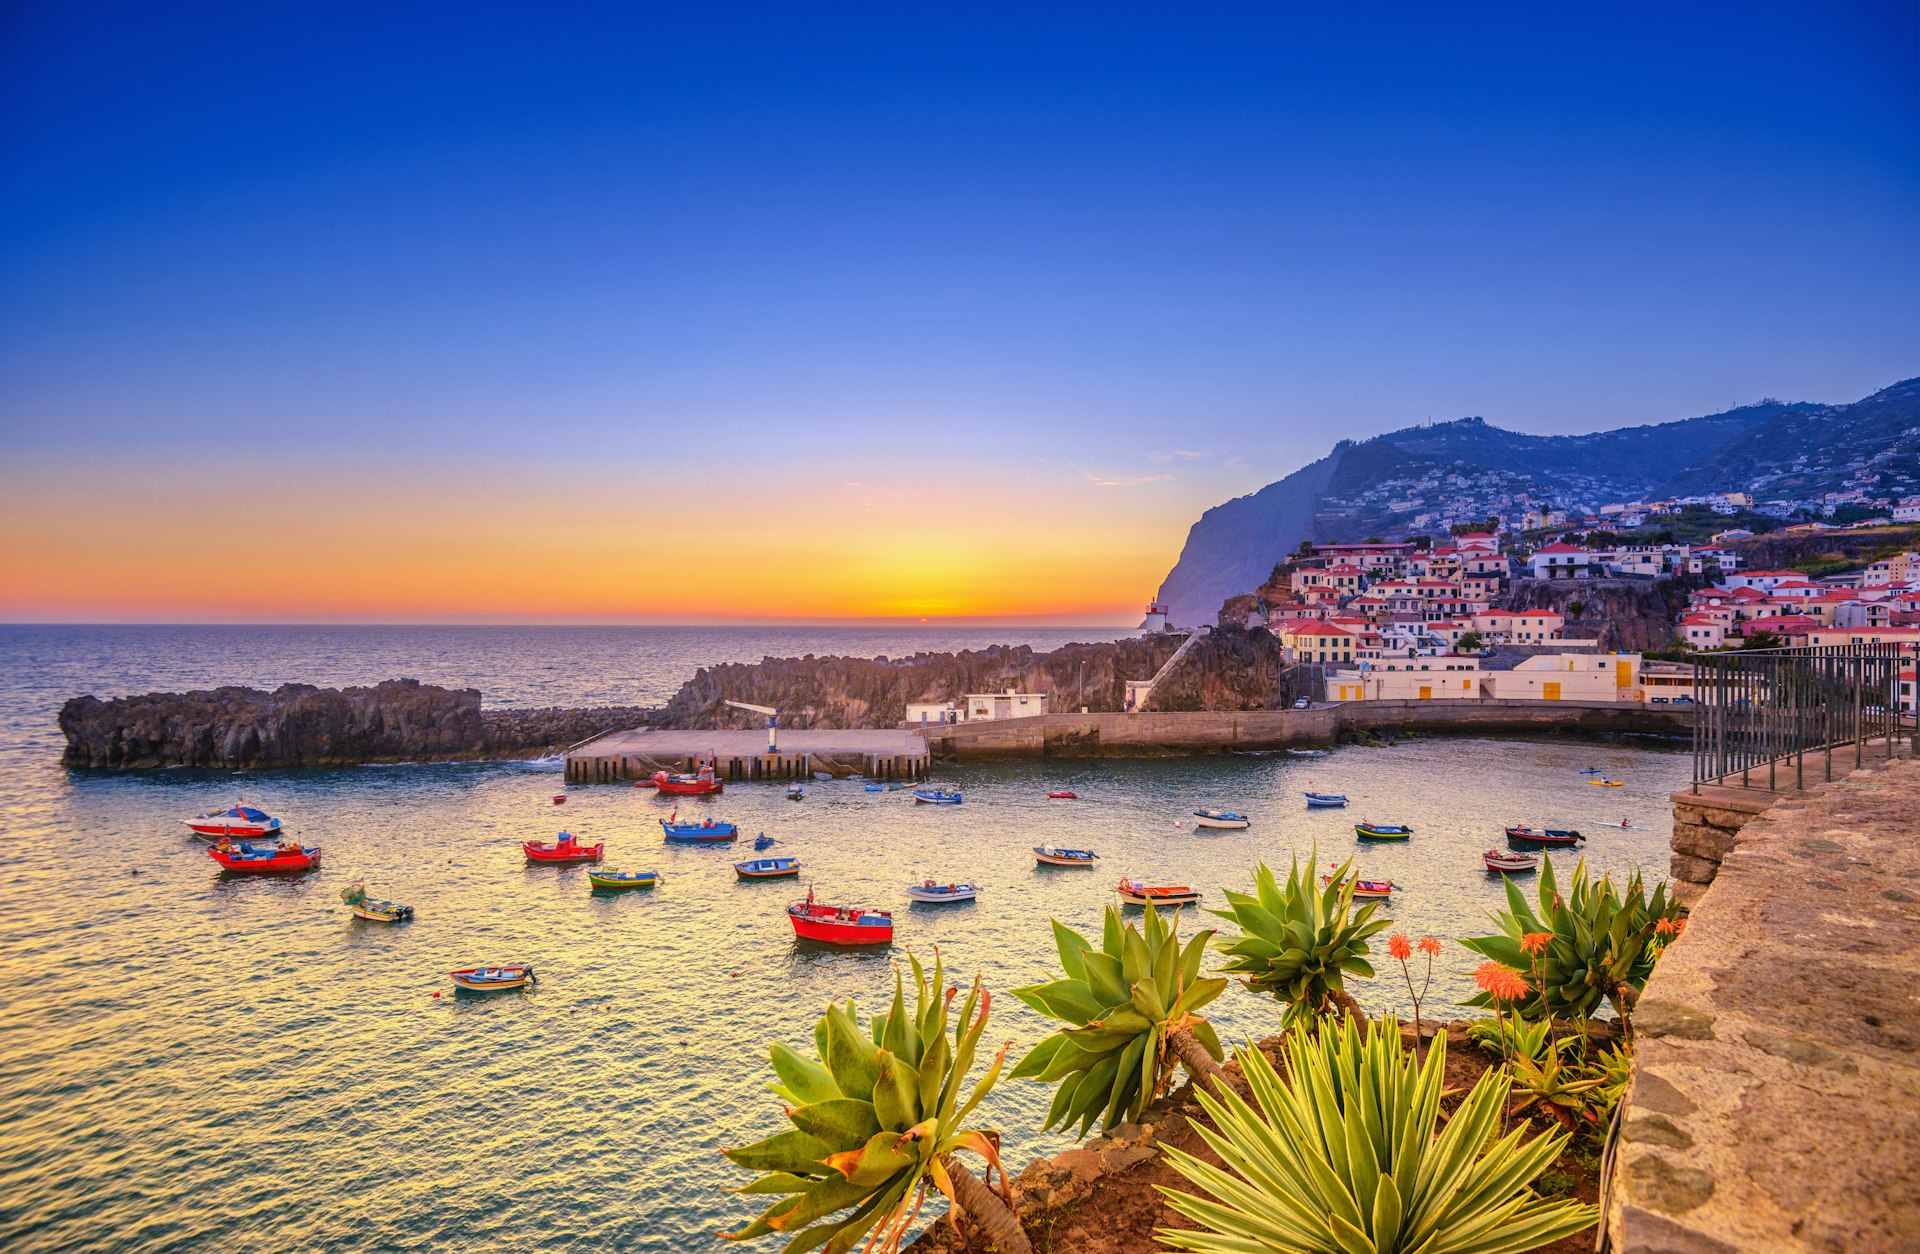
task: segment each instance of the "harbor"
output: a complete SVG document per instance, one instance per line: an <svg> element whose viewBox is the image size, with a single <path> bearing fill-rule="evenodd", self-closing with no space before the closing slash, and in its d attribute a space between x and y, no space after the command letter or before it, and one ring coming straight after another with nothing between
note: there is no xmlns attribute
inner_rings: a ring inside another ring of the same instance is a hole
<svg viewBox="0 0 1920 1254"><path fill-rule="evenodd" d="M916 781L925 777L930 757L928 742L907 729L825 730L780 730L771 749L766 730L682 730L643 728L606 733L568 750L565 757L566 782L611 784L648 779L657 772L692 772L710 756L717 778L727 782L806 779L822 773L839 778L861 776L876 780Z"/></svg>

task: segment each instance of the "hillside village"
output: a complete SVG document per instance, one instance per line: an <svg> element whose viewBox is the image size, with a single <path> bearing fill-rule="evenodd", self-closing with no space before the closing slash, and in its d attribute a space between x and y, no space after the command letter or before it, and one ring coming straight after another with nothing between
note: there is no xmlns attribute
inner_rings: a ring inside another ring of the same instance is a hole
<svg viewBox="0 0 1920 1254"><path fill-rule="evenodd" d="M1890 525L1920 515L1920 500L1907 500L1885 516L1846 529L1815 523L1782 529L1782 535L1833 533L1858 542L1845 546L1875 556L1815 577L1795 569L1751 569L1744 551L1756 547L1750 530L1731 527L1700 544L1623 536L1611 530L1538 532L1535 516L1484 520L1489 529L1456 526L1448 537L1300 545L1256 592L1227 600L1219 623L1264 628L1278 640L1287 665L1305 674L1295 689L1326 700L1518 699L1689 703L1694 689L1690 655L1712 651L1797 645L1899 644L1920 655L1920 550L1913 549L1920 529ZM1668 594L1654 603L1675 607L1655 624L1655 648L1614 648L1607 623L1585 612L1611 590L1656 589ZM1577 520L1591 528L1605 519L1623 527L1703 504L1727 515L1753 507L1746 494L1722 494L1711 499L1614 505ZM1170 629L1166 608L1157 602L1148 611L1148 630ZM1914 709L1914 673L1901 676L1901 706ZM1133 696L1143 706L1150 694L1143 685ZM1801 565L1832 566L1831 555Z"/></svg>

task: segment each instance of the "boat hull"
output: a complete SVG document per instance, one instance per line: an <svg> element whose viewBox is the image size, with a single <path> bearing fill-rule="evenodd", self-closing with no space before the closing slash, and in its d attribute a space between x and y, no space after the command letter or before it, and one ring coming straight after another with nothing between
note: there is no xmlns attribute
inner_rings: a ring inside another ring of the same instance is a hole
<svg viewBox="0 0 1920 1254"><path fill-rule="evenodd" d="M660 793L669 795L696 796L717 794L723 791L725 782L709 775L693 777L679 777L658 771L650 780Z"/></svg>
<svg viewBox="0 0 1920 1254"><path fill-rule="evenodd" d="M1484 860L1487 871L1500 874L1521 874L1535 872L1538 868L1538 861L1532 859L1511 861L1488 856Z"/></svg>
<svg viewBox="0 0 1920 1254"><path fill-rule="evenodd" d="M909 897L913 901L928 904L948 904L975 900L977 889L970 885L955 885L952 891L948 891L946 886L930 889L922 885L909 885L906 890Z"/></svg>
<svg viewBox="0 0 1920 1254"><path fill-rule="evenodd" d="M1244 816L1224 814L1210 814L1196 811L1193 816L1194 827L1221 830L1242 830L1250 827L1250 820Z"/></svg>
<svg viewBox="0 0 1920 1254"><path fill-rule="evenodd" d="M535 863L566 865L584 863L596 863L602 860L604 842L589 846L579 846L566 850L526 841L523 845L523 853L527 861Z"/></svg>
<svg viewBox="0 0 1920 1254"><path fill-rule="evenodd" d="M1374 827L1365 825L1357 825L1354 830L1359 838L1373 840L1408 840L1412 834L1411 829Z"/></svg>
<svg viewBox="0 0 1920 1254"><path fill-rule="evenodd" d="M588 877L592 888L613 891L651 889L657 886L659 879L658 874L649 874L632 877L619 877L589 872Z"/></svg>
<svg viewBox="0 0 1920 1254"><path fill-rule="evenodd" d="M481 972L489 968L474 968L457 970L450 973L458 992L484 994L522 990L535 979L532 966L510 966L501 968L490 968L503 974L495 977L482 977Z"/></svg>
<svg viewBox="0 0 1920 1254"><path fill-rule="evenodd" d="M1173 907L1198 903L1202 894L1189 888L1152 890L1143 892L1121 887L1116 891L1123 904L1135 906Z"/></svg>
<svg viewBox="0 0 1920 1254"><path fill-rule="evenodd" d="M797 858L763 859L735 864L737 879L773 879L797 877L802 869Z"/></svg>
<svg viewBox="0 0 1920 1254"><path fill-rule="evenodd" d="M788 908L788 915L796 936L802 939L842 946L869 946L890 944L893 938L892 916L885 912L804 904Z"/></svg>
<svg viewBox="0 0 1920 1254"><path fill-rule="evenodd" d="M195 835L210 838L254 839L275 834L281 830L281 820L271 819L263 823L240 821L228 821L215 818L202 818L183 821Z"/></svg>
<svg viewBox="0 0 1920 1254"><path fill-rule="evenodd" d="M319 868L322 854L321 847L304 848L296 852L278 853L270 857L250 857L240 852L232 852L217 847L208 849L209 856L218 863L224 873L253 875L302 873Z"/></svg>
<svg viewBox="0 0 1920 1254"><path fill-rule="evenodd" d="M915 804L942 805L957 805L962 803L963 799L962 794L935 792L915 791L913 797Z"/></svg>
<svg viewBox="0 0 1920 1254"><path fill-rule="evenodd" d="M1050 866L1090 868L1098 859L1098 855L1088 851L1066 851L1035 847L1033 852L1038 864Z"/></svg>
<svg viewBox="0 0 1920 1254"><path fill-rule="evenodd" d="M413 908L395 903L384 903L366 902L348 906L354 917L368 921L382 923L392 923L409 920L413 917Z"/></svg>
<svg viewBox="0 0 1920 1254"><path fill-rule="evenodd" d="M1550 847L1570 847L1582 844L1584 839L1578 831L1535 830L1520 828L1508 828L1505 832L1510 845Z"/></svg>

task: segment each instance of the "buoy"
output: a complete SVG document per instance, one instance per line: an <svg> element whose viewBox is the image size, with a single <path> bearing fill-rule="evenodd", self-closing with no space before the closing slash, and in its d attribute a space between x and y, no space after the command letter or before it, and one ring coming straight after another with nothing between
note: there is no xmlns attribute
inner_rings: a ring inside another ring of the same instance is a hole
<svg viewBox="0 0 1920 1254"><path fill-rule="evenodd" d="M433 998L437 999L442 996L442 991L436 990L429 995Z"/></svg>

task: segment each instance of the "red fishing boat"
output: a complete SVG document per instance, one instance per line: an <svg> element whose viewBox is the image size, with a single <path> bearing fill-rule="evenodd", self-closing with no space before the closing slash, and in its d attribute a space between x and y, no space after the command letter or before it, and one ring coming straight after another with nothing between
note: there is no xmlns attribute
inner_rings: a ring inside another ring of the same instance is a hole
<svg viewBox="0 0 1920 1254"><path fill-rule="evenodd" d="M1047 793L1047 799L1078 799L1078 793L1071 790L1058 790Z"/></svg>
<svg viewBox="0 0 1920 1254"><path fill-rule="evenodd" d="M724 787L724 781L716 778L714 759L711 754L701 761L698 771L691 774L670 774L664 771L657 771L650 780L660 793L674 795L707 795L720 793Z"/></svg>
<svg viewBox="0 0 1920 1254"><path fill-rule="evenodd" d="M806 900L789 906L787 910L795 933L800 938L847 946L890 944L893 937L893 919L889 912L853 907L828 905L816 902L811 888Z"/></svg>
<svg viewBox="0 0 1920 1254"><path fill-rule="evenodd" d="M571 833L561 832L555 842L523 841L523 848L527 861L547 863L580 863L601 861L605 842L600 842L589 846L580 844Z"/></svg>
<svg viewBox="0 0 1920 1254"><path fill-rule="evenodd" d="M227 872L245 874L297 873L315 869L321 865L321 847L302 847L294 843L282 843L270 846L223 840L209 848L207 853Z"/></svg>

